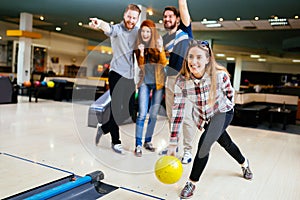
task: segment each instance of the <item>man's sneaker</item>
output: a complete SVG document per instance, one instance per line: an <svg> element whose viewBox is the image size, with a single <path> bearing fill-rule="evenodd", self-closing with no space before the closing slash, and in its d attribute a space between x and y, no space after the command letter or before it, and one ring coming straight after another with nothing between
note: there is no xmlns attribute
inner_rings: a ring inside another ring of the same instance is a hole
<svg viewBox="0 0 300 200"><path fill-rule="evenodd" d="M152 152L155 152L155 148L153 146L151 142L145 142L144 144L144 148Z"/></svg>
<svg viewBox="0 0 300 200"><path fill-rule="evenodd" d="M181 192L180 197L183 199L187 199L192 197L193 196L193 192L195 189L195 184L194 186L191 182L187 182L185 186Z"/></svg>
<svg viewBox="0 0 300 200"><path fill-rule="evenodd" d="M120 154L124 154L124 150L123 149L122 144L112 144L112 148L115 152Z"/></svg>
<svg viewBox="0 0 300 200"><path fill-rule="evenodd" d="M101 137L104 133L102 129L100 124L98 122L97 127L97 132L95 140L95 143L97 146L99 142Z"/></svg>
<svg viewBox="0 0 300 200"><path fill-rule="evenodd" d="M135 149L135 154L137 157L141 157L142 155L142 148L139 144Z"/></svg>
<svg viewBox="0 0 300 200"><path fill-rule="evenodd" d="M248 165L247 167L242 167L243 177L248 180L251 180L253 178L253 174L250 169L249 162L247 159Z"/></svg>
<svg viewBox="0 0 300 200"><path fill-rule="evenodd" d="M160 151L159 154L160 155L167 155L168 149L168 147L166 147L166 148ZM176 153L178 153L178 146L176 149Z"/></svg>
<svg viewBox="0 0 300 200"><path fill-rule="evenodd" d="M191 162L192 160L192 153L188 151L185 151L181 160L182 165L183 164L187 164Z"/></svg>

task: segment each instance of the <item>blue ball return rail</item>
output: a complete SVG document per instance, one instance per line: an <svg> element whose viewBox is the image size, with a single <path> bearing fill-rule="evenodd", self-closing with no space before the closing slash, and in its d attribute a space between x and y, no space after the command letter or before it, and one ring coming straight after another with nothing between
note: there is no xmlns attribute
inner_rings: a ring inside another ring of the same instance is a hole
<svg viewBox="0 0 300 200"><path fill-rule="evenodd" d="M39 200L48 199L55 196L70 190L74 188L90 182L96 182L102 180L104 177L103 173L101 171L97 171L80 178L79 178L74 181L69 182L50 189L34 195L24 199L27 200Z"/></svg>

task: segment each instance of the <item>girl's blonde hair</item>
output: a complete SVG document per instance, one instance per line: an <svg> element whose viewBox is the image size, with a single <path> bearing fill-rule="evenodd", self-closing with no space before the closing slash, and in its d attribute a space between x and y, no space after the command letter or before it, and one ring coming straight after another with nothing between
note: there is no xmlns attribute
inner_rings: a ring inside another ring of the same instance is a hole
<svg viewBox="0 0 300 200"><path fill-rule="evenodd" d="M214 105L215 100L217 91L217 72L219 71L223 71L227 73L229 77L230 75L227 69L223 66L217 63L214 56L212 49L210 47L208 42L206 41L195 40L191 40L183 62L183 64L179 74L180 75L184 76L186 80L192 79L191 78L191 73L188 66L188 62L187 60L190 49L194 47L197 47L205 52L206 57L210 59L209 60L208 64L206 64L205 71L210 77L211 81L210 91L209 96L210 94L209 103L210 105Z"/></svg>

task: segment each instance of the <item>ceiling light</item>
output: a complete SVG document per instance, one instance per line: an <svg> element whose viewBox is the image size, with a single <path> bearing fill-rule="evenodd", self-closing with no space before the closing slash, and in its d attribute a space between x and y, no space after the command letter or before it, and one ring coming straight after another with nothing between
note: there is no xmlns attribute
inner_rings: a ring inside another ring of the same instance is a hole
<svg viewBox="0 0 300 200"><path fill-rule="evenodd" d="M203 19L201 22L202 24L209 28L215 28L223 26L220 24L215 20L211 20Z"/></svg>
<svg viewBox="0 0 300 200"><path fill-rule="evenodd" d="M239 21L242 19L239 17L237 17L236 20Z"/></svg>
<svg viewBox="0 0 300 200"><path fill-rule="evenodd" d="M201 23L205 25L210 24L215 24L218 22L215 20L205 20L204 22L204 19Z"/></svg>
<svg viewBox="0 0 300 200"><path fill-rule="evenodd" d="M233 57L227 57L226 60L230 61L234 61L236 59Z"/></svg>
<svg viewBox="0 0 300 200"><path fill-rule="evenodd" d="M224 21L224 19L223 18L219 18L219 21Z"/></svg>
<svg viewBox="0 0 300 200"><path fill-rule="evenodd" d="M159 23L162 24L163 22L163 20L159 20Z"/></svg>
<svg viewBox="0 0 300 200"><path fill-rule="evenodd" d="M296 63L300 63L300 60L296 59L293 59L292 62Z"/></svg>
<svg viewBox="0 0 300 200"><path fill-rule="evenodd" d="M78 22L78 25L81 26L84 24L82 22Z"/></svg>
<svg viewBox="0 0 300 200"><path fill-rule="evenodd" d="M206 24L205 26L208 28L217 28L223 26L221 24L217 23L215 24Z"/></svg>
<svg viewBox="0 0 300 200"><path fill-rule="evenodd" d="M266 59L264 58L259 58L258 61L261 62L266 62Z"/></svg>
<svg viewBox="0 0 300 200"><path fill-rule="evenodd" d="M153 14L153 10L152 9L148 9L147 11L148 15L152 16Z"/></svg>
<svg viewBox="0 0 300 200"><path fill-rule="evenodd" d="M218 57L225 57L225 54L219 53L215 55Z"/></svg>
<svg viewBox="0 0 300 200"><path fill-rule="evenodd" d="M260 58L260 55L255 55L253 54L249 56L252 58Z"/></svg>
<svg viewBox="0 0 300 200"><path fill-rule="evenodd" d="M56 31L61 31L61 27L56 27Z"/></svg>
<svg viewBox="0 0 300 200"><path fill-rule="evenodd" d="M44 16L40 16L39 18L42 22L44 20Z"/></svg>
<svg viewBox="0 0 300 200"><path fill-rule="evenodd" d="M0 40L2 40L2 36L0 36Z"/></svg>
<svg viewBox="0 0 300 200"><path fill-rule="evenodd" d="M257 21L258 19L259 21L259 17L256 16L254 19Z"/></svg>
<svg viewBox="0 0 300 200"><path fill-rule="evenodd" d="M274 17L274 19L268 19L268 20L272 27L273 26L283 26L288 25L288 22L286 18L282 18Z"/></svg>
<svg viewBox="0 0 300 200"><path fill-rule="evenodd" d="M296 14L294 18L296 19L299 19L299 16L297 15Z"/></svg>
<svg viewBox="0 0 300 200"><path fill-rule="evenodd" d="M114 22L112 21L109 23L112 25L114 25Z"/></svg>

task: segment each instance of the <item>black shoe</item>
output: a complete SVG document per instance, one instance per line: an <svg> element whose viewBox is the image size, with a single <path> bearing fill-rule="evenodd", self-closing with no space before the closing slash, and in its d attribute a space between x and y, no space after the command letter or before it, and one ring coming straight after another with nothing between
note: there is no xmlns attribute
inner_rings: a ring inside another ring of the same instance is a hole
<svg viewBox="0 0 300 200"><path fill-rule="evenodd" d="M97 125L97 132L95 140L95 144L98 145L99 142L101 137L104 133L100 125L98 123Z"/></svg>
<svg viewBox="0 0 300 200"><path fill-rule="evenodd" d="M155 148L153 146L151 142L148 142L144 143L144 148L152 152L155 152Z"/></svg>

